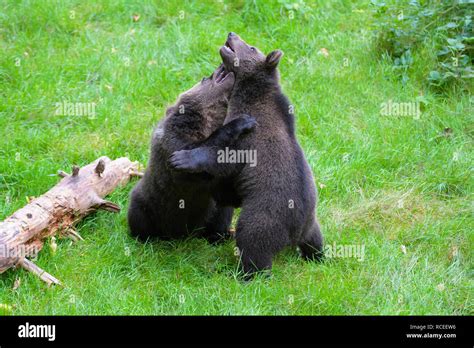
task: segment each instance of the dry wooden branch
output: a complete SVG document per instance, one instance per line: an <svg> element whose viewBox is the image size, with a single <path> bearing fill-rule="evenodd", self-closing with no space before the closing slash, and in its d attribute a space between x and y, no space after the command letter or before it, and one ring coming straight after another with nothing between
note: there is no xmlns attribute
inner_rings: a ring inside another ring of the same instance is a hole
<svg viewBox="0 0 474 348"><path fill-rule="evenodd" d="M58 285L62 285L60 281L56 278L45 271L43 270L31 261L25 258L24 258L18 263L20 264L22 268L33 273L38 276L50 286L51 285L53 284Z"/></svg>
<svg viewBox="0 0 474 348"><path fill-rule="evenodd" d="M63 178L57 185L41 196L32 200L28 204L0 223L0 274L16 265L20 265L24 268L36 274L49 284L60 284L58 280L39 268L39 267L24 257L34 257L42 248L44 239L58 234L69 235L74 239L83 239L73 230L73 225L82 218L92 212L101 209L113 212L121 211L119 206L102 198L111 193L117 186L125 185L132 176L139 175L138 163L133 163L127 158L120 158L113 161L106 157L102 157L92 163L82 168L73 165L71 176L62 171L57 172L59 176Z"/></svg>
<svg viewBox="0 0 474 348"><path fill-rule="evenodd" d="M80 240L84 240L80 234L72 227L71 227L66 230L65 234L74 241L76 242Z"/></svg>

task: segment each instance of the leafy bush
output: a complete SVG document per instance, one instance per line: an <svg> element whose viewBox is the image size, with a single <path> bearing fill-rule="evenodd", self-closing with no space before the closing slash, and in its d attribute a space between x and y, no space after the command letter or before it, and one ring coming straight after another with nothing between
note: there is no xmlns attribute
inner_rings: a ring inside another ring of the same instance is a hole
<svg viewBox="0 0 474 348"><path fill-rule="evenodd" d="M473 64L473 32L472 13L474 13L474 0L440 1L402 1L398 0L388 1L381 1L373 0L374 12L375 45L378 52L389 57L393 62L395 69L400 71L404 83L408 78L408 71L413 62L412 51L418 49L422 45L434 48L435 64L426 78L430 85L440 87L446 87L455 83L468 88L474 76Z"/></svg>

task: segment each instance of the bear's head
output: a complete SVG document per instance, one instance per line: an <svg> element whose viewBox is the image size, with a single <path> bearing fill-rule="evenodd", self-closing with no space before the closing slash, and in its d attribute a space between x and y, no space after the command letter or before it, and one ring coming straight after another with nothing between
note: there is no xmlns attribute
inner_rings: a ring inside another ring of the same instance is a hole
<svg viewBox="0 0 474 348"><path fill-rule="evenodd" d="M219 103L228 101L231 92L235 81L234 73L228 71L222 63L209 77L205 77L190 89L180 95L179 99L182 105L190 104L196 106L200 109L206 109L216 107Z"/></svg>
<svg viewBox="0 0 474 348"><path fill-rule="evenodd" d="M228 36L227 40L220 50L220 54L224 64L227 69L235 73L238 80L244 79L248 77L260 77L264 78L269 76L272 77L278 76L276 69L283 55L282 50L274 50L267 55L263 54L260 50L255 47L249 45L236 34L232 32Z"/></svg>
<svg viewBox="0 0 474 348"><path fill-rule="evenodd" d="M167 118L171 117L175 119L174 124L180 124L184 127L193 129L197 132L204 136L209 136L212 132L223 124L226 114L230 95L232 91L235 80L235 76L233 72L229 72L222 63L210 76L204 78L190 89L180 95L177 102L167 110Z"/></svg>

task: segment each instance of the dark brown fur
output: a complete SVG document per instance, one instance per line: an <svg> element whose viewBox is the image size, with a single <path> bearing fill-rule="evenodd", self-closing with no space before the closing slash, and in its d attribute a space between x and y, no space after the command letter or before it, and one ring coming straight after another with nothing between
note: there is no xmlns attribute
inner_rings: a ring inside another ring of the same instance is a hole
<svg viewBox="0 0 474 348"><path fill-rule="evenodd" d="M228 98L231 92L234 79L232 72L223 80L217 81L217 75L223 73L223 66L209 78L205 79L180 96L177 102L167 110L166 116L158 125L153 133L150 159L144 176L132 191L128 216L128 221L132 235L142 240L150 238L173 239L189 236L192 232L204 237L211 241L215 241L227 235L233 212L231 207L218 207L211 196L212 177L207 174L192 175L175 172L168 167L168 160L173 152L198 146L229 146L242 134L254 127L254 121L249 118L240 119L233 123L222 127L228 104Z"/></svg>
<svg viewBox="0 0 474 348"><path fill-rule="evenodd" d="M236 231L236 242L241 254L244 273L248 275L258 271L271 269L273 256L287 246L299 246L304 259L320 259L322 255L323 238L315 214L317 195L313 175L295 135L294 120L289 101L280 88L277 66L282 55L281 51L273 51L267 57L257 49L248 45L235 34L231 33L224 47L220 51L226 68L234 72L236 76L236 80L229 104L225 125L244 114L252 115L259 125L246 137L238 140L235 145L240 149L257 150L258 164L254 167L247 165L229 177L228 165L215 165L215 159L210 155L207 163L191 161L187 164L182 164L181 169L196 172L205 172L215 176L225 173L225 185L217 188L214 198L242 207ZM195 154L204 149L194 149Z"/></svg>

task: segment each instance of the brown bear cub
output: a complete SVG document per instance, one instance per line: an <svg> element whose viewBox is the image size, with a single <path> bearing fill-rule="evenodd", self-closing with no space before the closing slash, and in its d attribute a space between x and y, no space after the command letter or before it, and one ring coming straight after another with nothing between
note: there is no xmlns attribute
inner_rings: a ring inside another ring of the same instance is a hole
<svg viewBox="0 0 474 348"><path fill-rule="evenodd" d="M219 50L226 68L235 74L235 81L229 104L225 125L235 121L242 114L249 114L257 120L258 126L245 137L239 139L234 143L234 148L245 151L256 151L257 165L252 166L248 164L228 178L233 188L225 191L235 197L224 197L225 200L237 202L236 206L242 207L236 230L236 242L240 252L244 272L249 277L257 271L267 270L271 269L273 256L287 246L298 246L304 258L310 260L322 258L323 239L315 213L317 194L313 175L295 135L294 115L288 99L281 91L277 66L283 54L277 49L266 56L256 48L248 45L236 34L230 33L224 46ZM202 147L175 153L181 171L197 173L207 173L217 177L223 172L228 176L228 163L216 163L216 157L220 154ZM218 191L215 198L223 193Z"/></svg>
<svg viewBox="0 0 474 348"><path fill-rule="evenodd" d="M209 78L205 78L189 90L182 94L174 105L167 109L165 118L159 122L153 133L150 159L145 174L132 191L128 213L128 221L131 234L143 241L149 238L174 239L188 236L194 232L214 243L221 238L227 236L233 213L233 207L218 207L211 196L212 178L209 174L191 175L174 171L168 167L168 159L173 152L184 149L190 149L196 146L217 147L231 146L238 137L255 127L255 119L245 116L222 126L226 115L228 101L235 79L233 73L228 71L221 65Z"/></svg>

